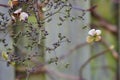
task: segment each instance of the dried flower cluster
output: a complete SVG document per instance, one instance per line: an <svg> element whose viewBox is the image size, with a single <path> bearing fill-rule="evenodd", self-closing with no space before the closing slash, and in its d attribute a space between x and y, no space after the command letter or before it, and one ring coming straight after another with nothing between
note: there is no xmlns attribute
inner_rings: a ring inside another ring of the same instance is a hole
<svg viewBox="0 0 120 80"><path fill-rule="evenodd" d="M89 43L91 43L95 41L100 41L101 39L101 30L98 30L92 29L88 32L89 36L88 34L86 41Z"/></svg>

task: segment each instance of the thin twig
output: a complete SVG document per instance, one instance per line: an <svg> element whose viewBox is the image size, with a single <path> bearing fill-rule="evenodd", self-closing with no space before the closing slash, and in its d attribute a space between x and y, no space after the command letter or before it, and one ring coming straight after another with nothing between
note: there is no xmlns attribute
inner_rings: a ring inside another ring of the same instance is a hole
<svg viewBox="0 0 120 80"><path fill-rule="evenodd" d="M52 75L60 77L68 80L68 79L71 80L80 80L80 77L67 74L61 73L57 71L48 69L49 68L46 68L46 72Z"/></svg>
<svg viewBox="0 0 120 80"><path fill-rule="evenodd" d="M5 4L0 4L1 8L2 7L8 8L9 6Z"/></svg>
<svg viewBox="0 0 120 80"><path fill-rule="evenodd" d="M26 80L29 80L30 72L28 70L26 73Z"/></svg>
<svg viewBox="0 0 120 80"><path fill-rule="evenodd" d="M119 59L119 56L117 51L113 48L112 49L108 49L112 52L113 57L117 60ZM110 45L103 39L102 38L101 43L104 43L102 44L108 48L112 46ZM113 47L115 46L113 45L112 45Z"/></svg>
<svg viewBox="0 0 120 80"><path fill-rule="evenodd" d="M40 67L35 67L34 70L31 70L31 74L36 74L45 73L49 75L50 76L56 76L69 80L67 79L72 80L80 80L80 77L78 76L76 76L68 74L61 73L59 72L46 67L47 66L38 66ZM25 74L20 74L22 75L17 76L17 79L19 80L25 77ZM53 77L52 77L53 79L55 78Z"/></svg>
<svg viewBox="0 0 120 80"><path fill-rule="evenodd" d="M73 48L69 50L69 52L64 54L59 57L59 60L61 60L65 58L70 55L76 50L89 44L86 42L83 43L79 44L74 47Z"/></svg>
<svg viewBox="0 0 120 80"><path fill-rule="evenodd" d="M43 20L45 20L54 15L60 12L64 7L64 5L62 6L56 11L50 15L44 18Z"/></svg>
<svg viewBox="0 0 120 80"><path fill-rule="evenodd" d="M40 28L41 26L39 14L38 5L38 0L34 0L33 9L33 11L37 20L37 23Z"/></svg>
<svg viewBox="0 0 120 80"><path fill-rule="evenodd" d="M92 12L91 10L92 16L92 17L96 18L102 26L104 28L108 30L113 33L113 34L118 35L118 31L117 26L110 23L108 21L98 14L93 10Z"/></svg>
<svg viewBox="0 0 120 80"><path fill-rule="evenodd" d="M104 54L109 51L111 50L109 49L107 49L97 54L92 56L84 62L84 63L80 68L80 76L82 79L83 75L82 77L83 71L84 69L89 62L92 62L90 61Z"/></svg>

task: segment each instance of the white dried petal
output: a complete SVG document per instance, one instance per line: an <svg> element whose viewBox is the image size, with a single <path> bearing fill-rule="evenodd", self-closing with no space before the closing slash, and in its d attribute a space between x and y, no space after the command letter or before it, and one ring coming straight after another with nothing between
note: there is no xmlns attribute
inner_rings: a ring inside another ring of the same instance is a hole
<svg viewBox="0 0 120 80"><path fill-rule="evenodd" d="M90 36L94 36L96 33L95 29L91 29L88 33Z"/></svg>
<svg viewBox="0 0 120 80"><path fill-rule="evenodd" d="M12 20L16 21L16 19L12 14L11 16Z"/></svg>
<svg viewBox="0 0 120 80"><path fill-rule="evenodd" d="M21 12L20 17L20 21L23 21L21 20L26 21L24 20L28 19L28 14L25 12Z"/></svg>
<svg viewBox="0 0 120 80"><path fill-rule="evenodd" d="M101 35L101 30L96 30L96 35Z"/></svg>
<svg viewBox="0 0 120 80"><path fill-rule="evenodd" d="M17 9L14 13L15 14L21 13L22 9L23 8L21 8Z"/></svg>

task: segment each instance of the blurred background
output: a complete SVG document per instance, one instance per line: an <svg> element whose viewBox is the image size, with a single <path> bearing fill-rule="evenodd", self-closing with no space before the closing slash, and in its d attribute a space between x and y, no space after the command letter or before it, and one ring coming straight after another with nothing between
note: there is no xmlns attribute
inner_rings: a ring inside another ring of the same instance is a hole
<svg viewBox="0 0 120 80"><path fill-rule="evenodd" d="M0 45L0 52L5 51L7 51L7 48L13 48L12 49L12 51L16 54L22 54L20 53L31 54L37 52L43 56L32 59L36 61L37 62L27 61L24 66L23 64L18 64L14 66L6 66L6 61L2 61L2 56L0 59L0 80L119 80L120 75L119 72L120 68L119 63L119 48L120 50L119 43L119 31L120 33L119 26L119 21L120 11L119 0L68 0L68 2L72 4L72 8L70 14L70 18L66 18L65 22L61 19L65 16L65 12L64 14L65 9L62 10L58 13L47 19L50 20L51 18L51 21L46 21L44 25L49 34L44 41L40 41L44 45L44 47L38 46L34 46L34 48L33 49L25 48L23 47L31 43L26 37L21 37L16 40L18 40L17 45L19 48L19 50L14 49L13 45L15 40L11 38L9 33L8 32L6 36L6 33L2 31L2 29L3 25L1 23L0 28L0 40L4 39L5 38L6 39L7 47L3 44L1 40ZM93 28L98 29L102 31L102 40L98 42L95 42L90 44L86 42L86 38L88 35L88 31ZM66 38L70 40L70 43L64 42L66 41L61 42L60 46L54 50L50 52L45 50L46 48L45 46L49 47L52 47L55 42L58 42L59 38L58 37L59 34L68 37ZM8 8L3 8L5 7L0 6L0 12L4 13L8 16ZM24 26L24 24L20 24L20 26L14 26L16 32L18 32L21 30L27 30L27 28L19 28L21 25ZM30 22L34 22L36 21L35 16L34 18L32 14L29 19ZM9 0L0 0L0 4L7 4ZM86 10L89 9L89 10L85 12L80 9L82 9ZM29 68L26 64L29 62ZM51 11L53 12L56 10L52 9ZM46 17L46 13L42 14ZM77 16L78 19L73 19ZM43 65L45 64L44 63L48 62L48 64ZM3 22L2 18L0 21ZM26 68L29 70L31 71L27 71Z"/></svg>

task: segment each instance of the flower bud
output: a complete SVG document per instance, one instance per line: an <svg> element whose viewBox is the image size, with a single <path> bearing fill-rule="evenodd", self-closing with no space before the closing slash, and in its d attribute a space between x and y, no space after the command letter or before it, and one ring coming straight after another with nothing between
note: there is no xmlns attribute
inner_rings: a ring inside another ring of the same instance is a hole
<svg viewBox="0 0 120 80"><path fill-rule="evenodd" d="M7 53L3 51L2 53L2 57L6 60L8 60L8 54Z"/></svg>

